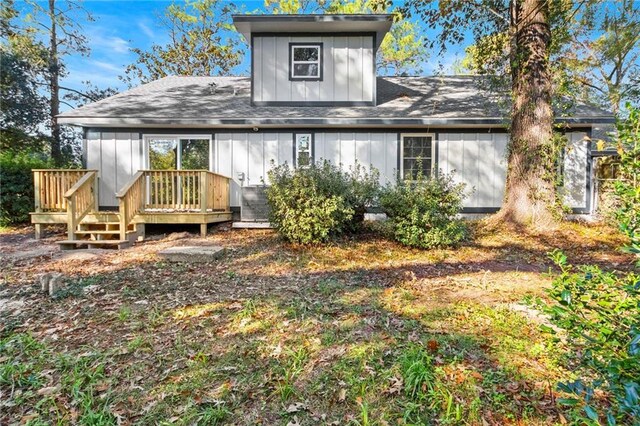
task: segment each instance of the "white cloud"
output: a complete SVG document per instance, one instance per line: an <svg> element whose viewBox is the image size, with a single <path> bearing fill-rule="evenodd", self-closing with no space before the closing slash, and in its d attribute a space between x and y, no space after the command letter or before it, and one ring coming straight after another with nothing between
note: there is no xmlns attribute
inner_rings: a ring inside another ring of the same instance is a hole
<svg viewBox="0 0 640 426"><path fill-rule="evenodd" d="M147 25L146 20L138 20L137 25L144 34L150 39L155 41L156 37L156 35L149 25Z"/></svg>
<svg viewBox="0 0 640 426"><path fill-rule="evenodd" d="M124 72L124 67L115 65L113 63L101 61L99 60L91 60L87 62L90 64L88 65L94 65L94 66L109 72L117 75Z"/></svg>

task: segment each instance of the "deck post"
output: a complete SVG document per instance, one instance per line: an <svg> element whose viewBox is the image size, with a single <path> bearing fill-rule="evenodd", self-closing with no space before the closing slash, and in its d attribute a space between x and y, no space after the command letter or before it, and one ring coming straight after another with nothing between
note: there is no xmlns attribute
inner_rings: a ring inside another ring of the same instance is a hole
<svg viewBox="0 0 640 426"><path fill-rule="evenodd" d="M34 212L39 213L42 211L41 206L41 184L40 180L41 174L37 171L33 171L34 191L34 197L35 207ZM35 226L35 240L41 240L41 234L42 228L41 224L37 223Z"/></svg>
<svg viewBox="0 0 640 426"><path fill-rule="evenodd" d="M67 219L68 231L67 229L68 236L68 240L76 240L76 233L75 235L76 228L75 217L74 219L76 207L75 198L70 198L72 199L67 200L67 215L68 221Z"/></svg>
<svg viewBox="0 0 640 426"><path fill-rule="evenodd" d="M207 233L208 224L205 222L206 223L201 223L200 226L201 233L201 237L206 237Z"/></svg>
<svg viewBox="0 0 640 426"><path fill-rule="evenodd" d="M120 236L120 240L126 240L127 233L127 229L128 225L126 220L127 212L127 207L126 203L121 200L119 206L119 210L120 222L119 226Z"/></svg>
<svg viewBox="0 0 640 426"><path fill-rule="evenodd" d="M207 209L208 195L208 173L205 171L201 171L199 181L200 179L200 205L202 213L206 213Z"/></svg>
<svg viewBox="0 0 640 426"><path fill-rule="evenodd" d="M99 211L99 195L98 191L99 191L98 177L96 174L96 176L93 183L93 191L94 203L93 210L97 212L98 211Z"/></svg>

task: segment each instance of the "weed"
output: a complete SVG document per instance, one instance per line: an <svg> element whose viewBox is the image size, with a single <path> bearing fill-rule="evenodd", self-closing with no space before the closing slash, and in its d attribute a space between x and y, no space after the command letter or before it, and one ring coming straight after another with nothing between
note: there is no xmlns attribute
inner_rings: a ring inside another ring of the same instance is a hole
<svg viewBox="0 0 640 426"><path fill-rule="evenodd" d="M125 305L122 305L119 310L118 313L118 317L119 321L123 322L123 323L127 321L130 317L132 312L130 307Z"/></svg>

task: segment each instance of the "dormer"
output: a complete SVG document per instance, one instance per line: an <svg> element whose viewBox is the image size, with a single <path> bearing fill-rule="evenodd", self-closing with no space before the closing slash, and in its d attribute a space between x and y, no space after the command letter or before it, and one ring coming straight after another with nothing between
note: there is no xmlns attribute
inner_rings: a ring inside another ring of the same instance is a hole
<svg viewBox="0 0 640 426"><path fill-rule="evenodd" d="M253 106L372 106L376 104L376 53L384 37L391 27L393 15L368 14L364 15L233 15L233 21L237 29L251 45L251 101Z"/></svg>

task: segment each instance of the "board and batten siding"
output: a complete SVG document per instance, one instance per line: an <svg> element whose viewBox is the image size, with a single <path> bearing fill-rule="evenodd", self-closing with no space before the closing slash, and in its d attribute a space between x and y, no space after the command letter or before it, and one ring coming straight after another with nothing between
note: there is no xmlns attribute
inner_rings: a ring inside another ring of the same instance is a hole
<svg viewBox="0 0 640 426"><path fill-rule="evenodd" d="M253 101L257 103L270 102L374 102L375 90L374 48L372 35L342 36L318 36L312 37L288 36L253 36ZM323 81L289 81L289 42L323 43Z"/></svg>
<svg viewBox="0 0 640 426"><path fill-rule="evenodd" d="M85 160L87 169L98 169L99 189L99 206L118 206L118 201L115 195L124 185L128 183L135 173L144 167L142 143L139 133L101 132L86 132L86 145Z"/></svg>
<svg viewBox="0 0 640 426"><path fill-rule="evenodd" d="M505 133L452 133L437 133L437 168L446 173L454 172L455 180L466 183L468 196L463 207L479 209L496 209L501 206L504 193L507 166L506 149L509 135ZM211 170L231 178L230 206L241 206L241 186L259 186L264 182L269 183L267 174L273 160L276 164L294 164L294 131L247 133L226 132L214 134ZM139 133L119 132L96 132L88 131L86 135L85 163L87 168L99 170L99 205L104 206L118 206L115 194L133 177L137 171L145 167L143 143ZM325 159L335 164L340 164L346 169L358 163L367 168L371 165L380 172L380 183L385 184L396 180L398 164L398 133L368 132L313 132L313 156L316 161ZM577 211L588 212L590 181L588 177L589 145L583 132L567 133L568 143L563 159L565 204ZM239 180L239 173L244 173L244 181Z"/></svg>
<svg viewBox="0 0 640 426"><path fill-rule="evenodd" d="M245 186L253 186L260 185L264 182L268 183L267 173L271 167L272 161L278 164L287 163L291 165L293 161L293 133L216 133L214 141L214 163L211 171L230 177L230 206L237 207L241 205L241 196L240 187ZM239 173L244 173L244 181L240 181Z"/></svg>
<svg viewBox="0 0 640 426"><path fill-rule="evenodd" d="M563 160L563 192L564 204L568 207L585 211L589 208L589 190L590 180L588 176L589 171L588 167L590 144L587 138L588 134L581 132L572 132L567 134L567 145L564 151Z"/></svg>
<svg viewBox="0 0 640 426"><path fill-rule="evenodd" d="M505 133L439 133L438 138L438 168L444 173L448 174L454 172L454 181L465 183L465 192L467 196L463 204L465 208L481 208L488 209L500 207L504 196L507 164L506 151L509 135Z"/></svg>
<svg viewBox="0 0 640 426"><path fill-rule="evenodd" d="M367 169L371 166L378 170L380 174L380 184L385 184L395 181L397 174L398 133L359 133L341 132L339 133L316 133L314 143L314 159L319 160L325 159L337 165L341 165L346 169L352 167L357 163Z"/></svg>

